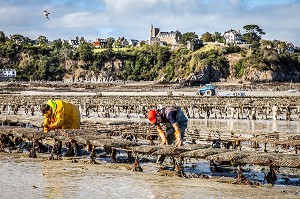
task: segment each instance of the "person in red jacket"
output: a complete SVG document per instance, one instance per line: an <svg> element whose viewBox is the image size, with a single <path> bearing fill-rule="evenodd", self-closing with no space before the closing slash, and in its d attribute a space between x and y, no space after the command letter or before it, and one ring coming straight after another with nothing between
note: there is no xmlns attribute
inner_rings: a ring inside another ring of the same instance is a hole
<svg viewBox="0 0 300 199"><path fill-rule="evenodd" d="M170 145L174 143L175 141L175 146L179 146L182 145L184 138L185 131L187 127L188 120L184 113L183 112L180 107L176 107L170 106L171 107L166 107L156 110L151 110L149 111L147 116L150 122L156 126L159 135L161 139L161 144L164 145ZM161 165L163 162L165 158L165 156L160 156L157 161L157 163ZM163 124L166 128L166 133L162 130L162 126Z"/></svg>

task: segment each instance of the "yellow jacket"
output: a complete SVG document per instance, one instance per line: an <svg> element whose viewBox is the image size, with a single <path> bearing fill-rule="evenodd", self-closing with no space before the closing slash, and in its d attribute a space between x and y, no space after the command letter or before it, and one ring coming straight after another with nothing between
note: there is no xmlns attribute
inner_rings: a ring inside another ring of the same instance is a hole
<svg viewBox="0 0 300 199"><path fill-rule="evenodd" d="M80 113L78 107L68 102L67 102L60 100L51 101L53 103L57 105L55 107L51 106L52 110L52 115L44 115L44 131L46 132L53 129L80 129ZM50 100L46 103L50 105L49 102Z"/></svg>

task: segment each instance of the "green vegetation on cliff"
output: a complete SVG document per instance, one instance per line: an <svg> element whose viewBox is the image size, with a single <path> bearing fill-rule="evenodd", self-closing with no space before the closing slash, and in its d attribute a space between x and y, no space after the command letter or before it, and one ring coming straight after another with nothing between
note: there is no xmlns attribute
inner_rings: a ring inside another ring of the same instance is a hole
<svg viewBox="0 0 300 199"><path fill-rule="evenodd" d="M95 50L91 44L81 40L78 48L74 48L69 44L59 39L55 40L50 43L45 37L41 36L35 42L21 35L15 35L9 39L0 39L0 68L10 68L17 69L18 79L27 80L61 80L65 79L80 80L98 79L115 80L133 80L137 81L142 80L175 81L186 78L192 73L204 72L207 76L207 81L220 81L220 79L237 78L253 81L299 81L300 67L300 59L299 52L289 53L287 43L276 41L269 41L261 40L250 45L238 46L224 46L221 44L213 44L205 45L196 51L190 51L183 45L179 49L173 50L166 46L150 46L146 44L139 47L134 47L114 49L110 48L102 50Z"/></svg>

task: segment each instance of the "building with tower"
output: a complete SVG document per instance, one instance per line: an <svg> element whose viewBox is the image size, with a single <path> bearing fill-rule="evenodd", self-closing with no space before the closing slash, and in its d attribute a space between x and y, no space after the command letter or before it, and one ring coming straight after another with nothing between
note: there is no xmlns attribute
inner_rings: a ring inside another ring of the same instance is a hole
<svg viewBox="0 0 300 199"><path fill-rule="evenodd" d="M158 43L160 44L158 45L171 45L173 49L174 48L178 47L179 43L179 41L182 37L182 35L178 30L169 32L161 32L159 28L154 28L152 24L151 26L150 33L149 41L148 39L148 44L151 45Z"/></svg>

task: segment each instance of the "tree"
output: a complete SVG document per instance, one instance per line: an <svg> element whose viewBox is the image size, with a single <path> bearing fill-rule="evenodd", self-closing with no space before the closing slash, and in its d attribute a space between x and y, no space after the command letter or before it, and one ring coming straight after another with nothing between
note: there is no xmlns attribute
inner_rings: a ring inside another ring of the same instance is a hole
<svg viewBox="0 0 300 199"><path fill-rule="evenodd" d="M214 41L213 36L211 33L207 32L201 35L201 40L202 38L203 42L213 42Z"/></svg>
<svg viewBox="0 0 300 199"><path fill-rule="evenodd" d="M265 31L264 33L263 30L257 25L252 24L250 25L246 25L243 27L246 31L246 33L242 36L244 40L246 40L247 43L252 44L254 42L259 42L261 38L261 35L265 35Z"/></svg>
<svg viewBox="0 0 300 199"><path fill-rule="evenodd" d="M91 44L89 43L80 43L77 49L76 50L77 53L79 54L80 60L87 62L92 62L93 60L93 49Z"/></svg>
<svg viewBox="0 0 300 199"><path fill-rule="evenodd" d="M107 46L105 47L112 49L112 47L115 41L115 39L111 37L110 37L106 39L107 43Z"/></svg>
<svg viewBox="0 0 300 199"><path fill-rule="evenodd" d="M1 49L1 51L0 51L2 55L3 56L7 58L10 58L12 60L17 61L17 57L20 50L19 46L14 40L10 40L6 42L2 45L0 45Z"/></svg>
<svg viewBox="0 0 300 199"><path fill-rule="evenodd" d="M116 40L113 45L114 47L119 48L121 47L122 43L121 39L120 38Z"/></svg>
<svg viewBox="0 0 300 199"><path fill-rule="evenodd" d="M24 37L24 43L27 44L32 44L33 43L31 39L28 37Z"/></svg>
<svg viewBox="0 0 300 199"><path fill-rule="evenodd" d="M213 36L213 39L216 43L216 41L219 42L223 42L224 39L221 35L221 33L216 31L217 32L213 32L215 33L211 36Z"/></svg>
<svg viewBox="0 0 300 199"><path fill-rule="evenodd" d="M62 47L62 40L60 39L56 39L58 40L53 40L50 45L50 47L52 50L59 51Z"/></svg>
<svg viewBox="0 0 300 199"><path fill-rule="evenodd" d="M0 31L0 42L5 42L6 41L6 37L3 31Z"/></svg>
<svg viewBox="0 0 300 199"><path fill-rule="evenodd" d="M81 43L85 43L86 42L84 38L85 37L80 37L79 43L80 42Z"/></svg>
<svg viewBox="0 0 300 199"><path fill-rule="evenodd" d="M17 44L23 44L25 40L25 37L19 34L16 34L11 36L11 40Z"/></svg>
<svg viewBox="0 0 300 199"><path fill-rule="evenodd" d="M42 35L38 37L37 40L38 44L41 45L47 45L48 44L48 40L44 35L43 37Z"/></svg>
<svg viewBox="0 0 300 199"><path fill-rule="evenodd" d="M72 59L73 57L73 49L72 45L67 42L63 42L60 50L61 56L62 57L64 58L64 61L69 60L67 59Z"/></svg>
<svg viewBox="0 0 300 199"><path fill-rule="evenodd" d="M191 41L195 39L198 39L198 35L196 34L194 33L196 32L188 32L183 34L181 39L180 39L179 43L183 44L187 44L187 41Z"/></svg>

